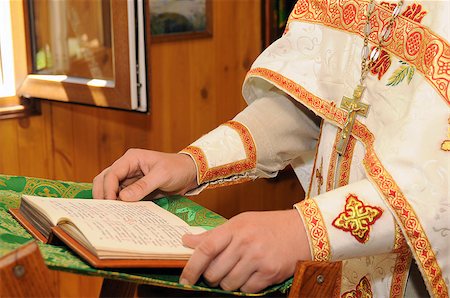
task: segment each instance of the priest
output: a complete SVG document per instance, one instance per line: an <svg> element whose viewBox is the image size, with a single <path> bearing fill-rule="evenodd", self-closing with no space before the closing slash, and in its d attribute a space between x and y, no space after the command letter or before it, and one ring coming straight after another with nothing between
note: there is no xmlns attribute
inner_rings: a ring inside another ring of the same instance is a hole
<svg viewBox="0 0 450 298"><path fill-rule="evenodd" d="M249 106L233 119L205 135L177 154L170 154L137 149L129 151L94 179L94 197L104 199L137 200L151 193L156 197L167 193L196 194L205 189L276 176L278 171L291 164L307 192L306 198L294 206L293 210L244 213L229 220L226 224L200 235L184 235L183 242L196 250L179 278L182 284L194 284L201 275L213 286L220 286L224 289L255 292L293 276L297 260L342 261L342 274L338 295L344 297L387 297L419 295L420 286L407 282L411 264L415 265L430 296L447 298L450 279L450 222L449 173L450 68L449 19L450 3L446 1L399 1L379 3L373 0L352 1L317 1L299 0L292 12L284 35L262 53L253 65L244 82L243 95Z"/></svg>

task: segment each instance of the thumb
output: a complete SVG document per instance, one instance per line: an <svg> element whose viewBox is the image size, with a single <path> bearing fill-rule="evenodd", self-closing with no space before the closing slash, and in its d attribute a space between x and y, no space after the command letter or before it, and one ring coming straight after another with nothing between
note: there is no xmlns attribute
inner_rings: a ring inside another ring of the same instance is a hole
<svg viewBox="0 0 450 298"><path fill-rule="evenodd" d="M154 177L150 175L146 175L128 186L121 190L119 194L119 199L123 201L127 201L131 202L140 200L150 193L154 191L155 189L159 188L162 182L159 177Z"/></svg>
<svg viewBox="0 0 450 298"><path fill-rule="evenodd" d="M209 233L209 231L207 231L200 234L184 234L182 237L182 242L184 246L186 246L190 248L194 248L200 244L207 236Z"/></svg>

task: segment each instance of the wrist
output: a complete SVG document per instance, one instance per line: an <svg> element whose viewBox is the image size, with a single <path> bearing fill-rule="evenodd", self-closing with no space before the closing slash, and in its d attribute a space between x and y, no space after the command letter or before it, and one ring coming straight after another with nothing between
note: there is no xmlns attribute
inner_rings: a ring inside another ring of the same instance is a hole
<svg viewBox="0 0 450 298"><path fill-rule="evenodd" d="M191 156L183 153L179 153L178 155L179 155L183 163L182 167L187 170L186 183L186 192L193 189L197 188L199 186L197 176L197 166L195 162Z"/></svg>
<svg viewBox="0 0 450 298"><path fill-rule="evenodd" d="M290 211L292 215L292 224L295 228L294 234L295 236L293 238L299 249L298 251L299 255L299 260L312 260L311 252L309 248L309 241L304 223L302 218L299 213L296 209L294 209Z"/></svg>

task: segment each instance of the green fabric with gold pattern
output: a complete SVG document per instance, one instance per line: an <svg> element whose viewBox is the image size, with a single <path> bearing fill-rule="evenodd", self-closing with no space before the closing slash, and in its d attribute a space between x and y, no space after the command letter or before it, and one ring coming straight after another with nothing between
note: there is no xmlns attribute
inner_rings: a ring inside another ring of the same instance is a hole
<svg viewBox="0 0 450 298"><path fill-rule="evenodd" d="M92 185L88 183L79 183L56 181L43 179L14 176L0 176L0 258L6 254L34 239L20 224L15 221L8 211L9 208L17 208L20 203L20 195L25 194L53 197L80 198L92 199ZM222 293L243 296L260 296L279 291L285 292L292 284L292 279L282 284L271 287L258 294L247 294L240 292L232 292L224 291L218 288L210 288L203 281L193 286L185 286L178 283L180 270L166 269L125 269L116 271L108 270L99 270L92 267L73 254L67 247L39 243L40 250L48 267L52 269L67 271L87 275L99 276L110 279L115 279L171 288ZM163 198L156 201L157 204L175 214L192 226L201 226L208 229L218 226L226 221L223 217L181 196L175 196L167 198Z"/></svg>

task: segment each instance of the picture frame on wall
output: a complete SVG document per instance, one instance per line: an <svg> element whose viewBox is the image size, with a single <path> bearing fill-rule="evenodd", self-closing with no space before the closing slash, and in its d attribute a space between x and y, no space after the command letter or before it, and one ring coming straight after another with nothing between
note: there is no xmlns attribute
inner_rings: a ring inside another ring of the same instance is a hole
<svg viewBox="0 0 450 298"><path fill-rule="evenodd" d="M212 0L149 0L150 24L150 29L152 42L160 42L208 37L212 36Z"/></svg>

